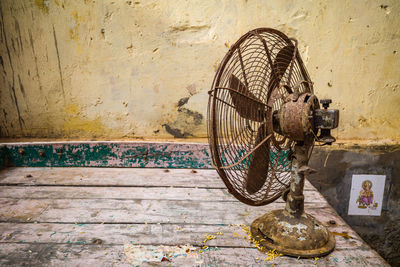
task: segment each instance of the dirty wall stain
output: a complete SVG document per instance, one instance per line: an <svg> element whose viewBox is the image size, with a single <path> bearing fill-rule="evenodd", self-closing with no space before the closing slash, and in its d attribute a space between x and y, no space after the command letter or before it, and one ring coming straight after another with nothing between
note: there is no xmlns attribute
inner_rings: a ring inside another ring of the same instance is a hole
<svg viewBox="0 0 400 267"><path fill-rule="evenodd" d="M43 13L48 14L49 14L49 1L47 0L35 0L34 2L35 4Z"/></svg>
<svg viewBox="0 0 400 267"><path fill-rule="evenodd" d="M206 132L206 102L215 71L230 46L243 34L256 27L269 27L278 29L299 40L299 48L314 84L316 94L321 98L333 98L335 107L341 110L341 126L333 134L340 139L375 140L400 140L400 117L392 115L398 113L399 60L400 30L400 1L391 0L381 3L364 0L362 4L340 0L327 4L321 1L287 3L283 1L264 2L260 0L248 1L211 0L196 3L163 1L81 1L43 0L22 1L2 0L0 4L2 11L1 23L3 39L0 62L3 76L0 86L5 91L0 100L0 105L8 113L7 120L0 121L3 137L63 138L71 134L64 129L64 124L72 120L64 110L72 101L81 104L91 119L98 118L104 130L102 138L125 138L131 125L136 125L134 138L204 137ZM83 123L74 122L68 123L82 129L79 138L92 138L92 132L84 132ZM90 101L100 96L108 99L102 107L90 105ZM118 120L127 110L120 103L124 101L133 109L124 119ZM172 117L161 113L158 106L165 105L161 110L173 111ZM112 84L110 76L118 77L118 83ZM112 95L110 88L120 93ZM150 101L149 97L155 97L158 101ZM188 95L197 101L188 100Z"/></svg>
<svg viewBox="0 0 400 267"><path fill-rule="evenodd" d="M177 104L177 110L178 114L177 118L174 122L170 123L162 124L166 131L170 134L175 138L185 138L189 137L194 136L196 129L203 123L204 119L203 115L196 111L191 110L183 106L189 102L190 97L184 97L179 100Z"/></svg>
<svg viewBox="0 0 400 267"><path fill-rule="evenodd" d="M82 135L82 133L91 135L97 137L101 136L106 132L99 116L92 120L82 117L80 113L79 106L75 104L71 104L64 110L68 116L64 124L63 125L63 129L67 136L78 136Z"/></svg>

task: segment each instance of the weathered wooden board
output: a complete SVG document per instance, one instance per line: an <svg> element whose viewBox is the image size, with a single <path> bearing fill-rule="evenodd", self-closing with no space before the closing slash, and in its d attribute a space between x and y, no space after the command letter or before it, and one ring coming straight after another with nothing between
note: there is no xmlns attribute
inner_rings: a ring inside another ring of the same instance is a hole
<svg viewBox="0 0 400 267"><path fill-rule="evenodd" d="M47 168L49 167L39 168L25 167L23 168L8 168L0 172L0 184L17 185L63 185L86 186L122 186L153 187L171 187L214 188L227 189L215 170L168 169L146 168L83 168L79 167L61 168ZM306 191L314 191L315 189L306 179L305 186Z"/></svg>
<svg viewBox="0 0 400 267"><path fill-rule="evenodd" d="M389 266L375 253L370 250L357 249L351 250L335 250L330 256L316 260L314 259L299 259L287 257L278 257L273 262L263 260L267 257L255 249L249 248L219 248L210 250L192 257L187 257L183 256L174 258L172 262L167 262L144 263L139 266L246 266L283 266L287 267L298 266L372 266ZM0 264L6 266L132 266L126 260L126 256L124 252L124 247L120 245L88 245L31 243L29 244L2 244L0 252ZM150 246L142 246L145 248Z"/></svg>
<svg viewBox="0 0 400 267"><path fill-rule="evenodd" d="M122 245L127 243L141 245L156 245L158 244L176 246L184 244L189 244L200 247L206 245L216 247L254 247L248 240L245 232L240 225L213 225L189 224L85 224L44 223L0 223L3 233L0 237L0 243L24 243L89 244L100 242L103 244ZM351 239L337 236L337 248L344 249L354 249L355 247L369 249L353 230L349 230L346 224L336 225L327 225L330 231L335 232L340 232L347 231ZM206 235L213 235L217 238L204 242Z"/></svg>
<svg viewBox="0 0 400 267"><path fill-rule="evenodd" d="M248 225L256 218L270 210L284 207L284 203L280 200L263 207L253 207L242 204L229 195L215 170L199 170L195 171L175 169L165 172L161 169L115 169L93 168L17 168L0 171L0 265L71 266L128 266L132 255L128 248L140 245L140 251L148 255L161 247L189 244L197 251L185 256L172 257L170 262L161 262L161 258L153 262L143 263L139 266L219 266L264 266L272 263L279 266L368 266L387 266L383 259L366 245L362 240L336 213L310 184L306 182L306 201L305 205L307 212L316 217L332 231L340 233L346 233L352 238L348 239L336 235L337 247L331 255L318 260L278 257L273 262L263 260L267 256L253 248L239 224ZM216 235L215 239L203 243L206 234ZM211 249L199 254L201 247L206 244Z"/></svg>
<svg viewBox="0 0 400 267"><path fill-rule="evenodd" d="M168 186L181 187L194 187L219 188L226 188L215 170L203 170L199 172L188 169L173 169L139 168L83 168L79 167L61 168L37 168L25 167L23 168L8 168L0 172L0 184L7 184L46 185L69 185L84 186L88 185L103 186L138 186L142 187L157 186L164 187Z"/></svg>
<svg viewBox="0 0 400 267"><path fill-rule="evenodd" d="M257 217L262 215L269 210L283 208L285 203L278 203L274 202L267 206L253 207L236 202L212 202L181 200L137 200L115 199L20 199L0 198L0 221L21 222L26 222L31 220L41 222L81 222L88 223L92 222L127 223L169 223L167 222L182 223L213 224L237 224L244 223L248 224ZM312 203L305 203L305 207L310 214L316 213L320 218L325 209L328 210L330 206L326 203L320 203L316 204Z"/></svg>
<svg viewBox="0 0 400 267"><path fill-rule="evenodd" d="M238 200L228 193L228 189L200 188L177 188L173 187L169 188L161 187L98 187L88 186L84 187L68 186L4 186L0 188L0 198L31 199L44 199L48 198L53 199L112 199L147 200L179 200L196 201L229 202L237 202ZM324 199L317 191L305 191L305 202L314 203L318 202L325 203ZM280 198L275 202L280 204L284 200Z"/></svg>

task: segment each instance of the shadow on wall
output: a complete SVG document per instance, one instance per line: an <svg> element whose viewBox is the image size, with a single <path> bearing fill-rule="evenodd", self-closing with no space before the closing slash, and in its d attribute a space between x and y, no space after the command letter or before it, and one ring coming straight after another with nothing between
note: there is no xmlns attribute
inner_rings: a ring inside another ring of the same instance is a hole
<svg viewBox="0 0 400 267"><path fill-rule="evenodd" d="M400 146L382 146L378 147L366 147L368 148L355 147L335 150L325 149L316 149L311 158L309 165L313 168L317 169L318 173L309 176L309 180L323 195L339 214L364 240L393 266L400 266L400 260L400 163ZM386 175L386 181L381 216L360 216L348 215L348 210L352 178L352 174L377 174Z"/></svg>

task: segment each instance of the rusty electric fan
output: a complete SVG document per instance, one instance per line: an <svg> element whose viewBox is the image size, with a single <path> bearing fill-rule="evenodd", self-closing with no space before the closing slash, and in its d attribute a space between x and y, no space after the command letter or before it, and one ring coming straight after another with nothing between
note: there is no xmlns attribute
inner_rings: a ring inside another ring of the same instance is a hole
<svg viewBox="0 0 400 267"><path fill-rule="evenodd" d="M334 249L335 241L331 233L313 217L304 212L304 200L303 189L305 176L313 170L307 165L315 141L325 144L330 144L336 140L330 135L330 130L338 126L338 110L327 109L331 101L327 99L320 101L324 108L320 109L319 102L313 91L313 86L297 49L297 41L289 38L279 31L267 28L259 28L246 33L231 47L219 66L213 82L208 105L208 124L209 140L214 166L230 192L243 203L256 206L265 205L272 202L281 196L287 201L285 209L272 211L256 219L251 226L252 236L259 244L268 249L274 249L286 255L308 257L326 255Z"/></svg>

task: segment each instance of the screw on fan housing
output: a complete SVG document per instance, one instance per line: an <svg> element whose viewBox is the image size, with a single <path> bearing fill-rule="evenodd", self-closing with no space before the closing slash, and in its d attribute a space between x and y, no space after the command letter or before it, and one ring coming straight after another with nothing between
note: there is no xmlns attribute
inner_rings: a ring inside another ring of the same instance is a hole
<svg viewBox="0 0 400 267"><path fill-rule="evenodd" d="M324 226L311 216L304 213L304 199L303 190L305 176L314 171L307 165L314 141L329 143L335 141L329 132L338 126L339 110L328 110L331 100L322 100L324 109L320 109L319 102L313 91L313 84L298 52L297 41L289 38L279 31L267 28L259 28L251 31L242 36L230 49L220 64L209 92L208 117L208 131L210 148L214 166L230 192L243 203L256 206L265 205L275 200L283 194L287 200L285 209L270 212L252 222L251 231L253 237L265 248L274 249L287 255L309 257L324 255L332 251L335 245L334 238Z"/></svg>
<svg viewBox="0 0 400 267"><path fill-rule="evenodd" d="M332 102L332 100L330 99L321 99L320 102L324 108L325 109L327 109Z"/></svg>

